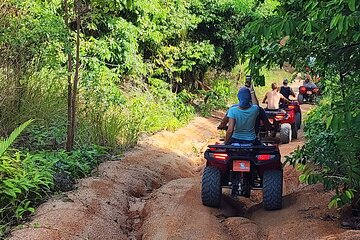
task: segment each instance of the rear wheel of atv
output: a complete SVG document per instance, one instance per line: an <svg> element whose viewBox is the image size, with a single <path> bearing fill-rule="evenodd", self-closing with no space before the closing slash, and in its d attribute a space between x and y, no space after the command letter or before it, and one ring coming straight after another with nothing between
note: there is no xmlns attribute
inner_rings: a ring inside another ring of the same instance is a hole
<svg viewBox="0 0 360 240"><path fill-rule="evenodd" d="M282 170L268 170L264 172L263 181L263 204L265 209L268 210L272 210L281 209L282 207L282 198L283 178L283 174Z"/></svg>
<svg viewBox="0 0 360 240"><path fill-rule="evenodd" d="M303 104L304 102L304 98L303 94L299 93L297 97L299 104Z"/></svg>
<svg viewBox="0 0 360 240"><path fill-rule="evenodd" d="M292 129L290 124L288 123L283 123L285 124L281 124L280 129L280 139L281 143L286 144L290 142L291 141L291 137Z"/></svg>
<svg viewBox="0 0 360 240"><path fill-rule="evenodd" d="M213 167L207 167L204 170L204 172L202 178L202 204L210 207L218 207L220 206L222 190L221 187L221 174L219 170Z"/></svg>
<svg viewBox="0 0 360 240"><path fill-rule="evenodd" d="M291 125L292 135L292 139L297 139L298 137L298 128L296 123L294 123Z"/></svg>
<svg viewBox="0 0 360 240"><path fill-rule="evenodd" d="M295 116L297 128L300 129L301 127L301 125L302 117L300 112L296 112Z"/></svg>

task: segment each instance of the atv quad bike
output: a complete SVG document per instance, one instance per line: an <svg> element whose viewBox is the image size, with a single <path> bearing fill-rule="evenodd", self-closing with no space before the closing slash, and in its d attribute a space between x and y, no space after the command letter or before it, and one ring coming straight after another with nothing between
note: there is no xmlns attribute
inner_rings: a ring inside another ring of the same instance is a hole
<svg viewBox="0 0 360 240"><path fill-rule="evenodd" d="M209 145L205 152L206 166L203 173L202 180L202 203L207 206L214 207L220 207L222 191L222 188L230 188L232 197L242 196L249 198L251 190L263 190L263 206L268 210L282 209L283 174L280 153L277 144L267 143L263 143L259 145L235 143L231 145Z"/></svg>
<svg viewBox="0 0 360 240"><path fill-rule="evenodd" d="M290 142L292 138L292 128L290 123L283 123L283 121L288 119L289 117L288 113L284 110L282 109L278 109L280 110L266 110L265 112L267 116L269 121L272 125L272 131L267 131L264 126L265 125L261 124L259 134L261 138L265 138L269 137L273 138L276 137L277 133L279 133L279 138L281 143L286 144ZM294 118L293 113L295 112L291 111L290 113L292 117L293 118Z"/></svg>
<svg viewBox="0 0 360 240"><path fill-rule="evenodd" d="M289 123L291 126L292 135L292 139L297 139L298 135L298 130L301 128L302 116L301 110L299 102L294 100L290 100L290 103L282 104L282 106L281 107L286 111L287 115L281 122L282 124L287 123Z"/></svg>
<svg viewBox="0 0 360 240"><path fill-rule="evenodd" d="M277 133L279 133L280 142L285 144L290 142L293 139L297 139L298 135L298 131L301 126L301 110L299 105L297 101L291 101L287 104L282 104L282 108L277 110L264 110L267 116L269 121L273 126L272 131L267 131L263 125L263 123L260 127L260 134L259 132L261 138L268 137L276 137Z"/></svg>
<svg viewBox="0 0 360 240"><path fill-rule="evenodd" d="M316 99L316 97L320 94L319 89L320 88L308 88L304 86L300 86L299 89L299 93L297 98L299 103L302 104L305 102L310 103L315 103Z"/></svg>

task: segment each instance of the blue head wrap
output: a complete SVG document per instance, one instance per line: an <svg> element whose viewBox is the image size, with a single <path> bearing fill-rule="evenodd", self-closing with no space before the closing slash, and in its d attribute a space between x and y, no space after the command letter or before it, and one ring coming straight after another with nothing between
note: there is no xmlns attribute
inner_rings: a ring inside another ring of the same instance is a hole
<svg viewBox="0 0 360 240"><path fill-rule="evenodd" d="M239 104L238 104L240 107L247 108L251 106L250 104L251 98L251 94L249 89L245 87L241 87L243 88L240 88L237 95L239 102Z"/></svg>

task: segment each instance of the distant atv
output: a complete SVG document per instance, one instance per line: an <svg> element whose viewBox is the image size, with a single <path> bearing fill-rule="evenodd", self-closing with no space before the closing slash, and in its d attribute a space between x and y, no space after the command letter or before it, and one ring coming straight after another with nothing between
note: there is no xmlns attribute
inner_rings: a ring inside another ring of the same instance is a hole
<svg viewBox="0 0 360 240"><path fill-rule="evenodd" d="M202 203L207 206L214 207L220 207L222 191L222 188L230 188L232 197L242 196L249 198L252 190L258 190L262 189L263 195L263 204L266 210L274 210L282 208L283 170L282 169L281 158L278 146L271 143L262 143L261 145L245 144L235 144L229 145L209 145L205 152L206 166L203 173L202 180Z"/></svg>
<svg viewBox="0 0 360 240"><path fill-rule="evenodd" d="M283 125L284 123L288 123L291 125L292 135L292 139L297 139L298 135L298 131L301 127L302 118L302 114L299 102L294 100L290 100L290 103L284 104L282 104L281 108L285 110L287 114L287 118L286 116L282 121Z"/></svg>
<svg viewBox="0 0 360 240"><path fill-rule="evenodd" d="M290 142L293 139L297 139L298 135L298 131L301 126L301 110L298 101L290 101L290 104L283 104L282 108L278 110L266 110L265 112L268 117L269 122L273 125L272 131L267 131L263 125L261 125L259 134L261 138L268 137L276 137L277 133L279 133L280 142L285 144Z"/></svg>
<svg viewBox="0 0 360 240"><path fill-rule="evenodd" d="M297 98L299 103L302 104L305 102L310 103L315 103L316 101L316 97L319 96L320 93L319 88L315 87L316 88L308 88L304 86L300 86L302 87L299 87L299 93Z"/></svg>

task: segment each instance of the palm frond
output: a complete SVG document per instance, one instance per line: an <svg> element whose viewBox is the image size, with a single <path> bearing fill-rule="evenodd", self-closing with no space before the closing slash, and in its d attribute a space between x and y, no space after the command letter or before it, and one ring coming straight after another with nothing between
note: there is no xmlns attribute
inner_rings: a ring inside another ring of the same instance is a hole
<svg viewBox="0 0 360 240"><path fill-rule="evenodd" d="M6 152L11 145L21 133L33 120L28 120L13 131L8 138L5 139L0 141L0 157Z"/></svg>

